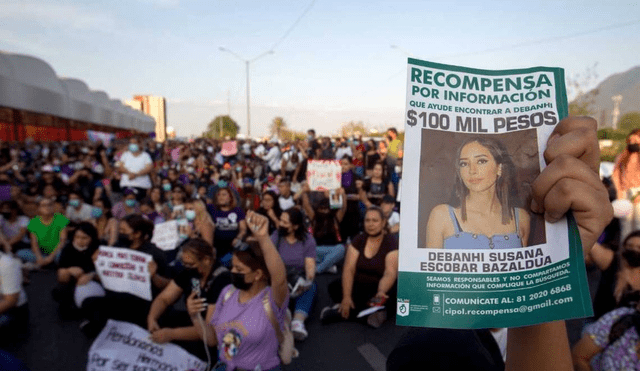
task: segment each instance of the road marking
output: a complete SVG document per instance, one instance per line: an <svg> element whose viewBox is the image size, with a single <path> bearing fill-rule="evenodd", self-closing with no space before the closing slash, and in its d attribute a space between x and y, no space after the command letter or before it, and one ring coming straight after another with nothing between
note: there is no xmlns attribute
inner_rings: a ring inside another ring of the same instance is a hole
<svg viewBox="0 0 640 371"><path fill-rule="evenodd" d="M375 371L386 371L386 358L380 351L376 346L370 343L366 343L356 348L360 353L371 366Z"/></svg>

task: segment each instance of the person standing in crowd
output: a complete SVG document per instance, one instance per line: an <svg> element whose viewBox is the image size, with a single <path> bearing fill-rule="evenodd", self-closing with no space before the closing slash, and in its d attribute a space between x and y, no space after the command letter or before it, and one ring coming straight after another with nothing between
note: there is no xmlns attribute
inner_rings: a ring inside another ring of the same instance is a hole
<svg viewBox="0 0 640 371"><path fill-rule="evenodd" d="M314 129L309 129L307 132L307 138L308 148L307 157L310 159L316 159L320 158L321 150L321 146L316 138L316 133Z"/></svg>
<svg viewBox="0 0 640 371"><path fill-rule="evenodd" d="M149 175L153 170L153 162L150 156L147 152L143 151L138 140L134 137L130 141L127 151L122 154L120 161L119 171L122 175L120 182L120 188L132 187L137 189L137 199L141 200L146 197L146 193L152 186L151 179Z"/></svg>
<svg viewBox="0 0 640 371"><path fill-rule="evenodd" d="M329 293L334 303L340 303L330 307L325 307L321 313L321 319L325 324L342 319L356 319L358 313L376 303L385 305L386 310L380 310L366 317L367 324L375 328L380 327L387 317L387 312L395 314L396 306L396 280L398 272L398 241L397 236L387 233L386 219L379 207L373 207L368 209L365 215L364 232L356 237L349 246L347 250L342 278L333 282L329 285Z"/></svg>
<svg viewBox="0 0 640 371"><path fill-rule="evenodd" d="M262 158L267 163L268 167L268 172L272 172L275 174L279 172L281 168L281 154L280 145L277 139L272 139L270 144L271 146L267 154Z"/></svg>
<svg viewBox="0 0 640 371"><path fill-rule="evenodd" d="M221 292L215 305L208 305L204 333L202 331L200 314L204 307L195 297L194 291L188 298L187 305L192 321L199 333L207 339L207 344L211 346L218 345L219 366L224 365L227 370L249 370L278 371L282 370L278 353L280 336L283 332L289 299L285 265L268 234L268 222L266 217L250 211L247 215L247 222L254 239L244 250L234 250L233 254L231 274L232 286L228 286Z"/></svg>
<svg viewBox="0 0 640 371"><path fill-rule="evenodd" d="M361 217L359 207L359 200L360 198L358 188L361 187L362 181L352 170L352 159L346 155L340 161L342 174L341 179L341 185L344 190L347 203L347 208L345 216L340 224L340 230L342 241L347 241L347 239L351 239L359 233Z"/></svg>
<svg viewBox="0 0 640 371"><path fill-rule="evenodd" d="M181 261L185 269L175 277L153 301L147 319L147 327L153 341L161 344L169 342L175 342L203 360L201 338L196 327L200 325L192 323L187 312L178 311L170 307L184 295L185 299L191 295L194 287L198 288L195 292L195 303L205 308L210 305L214 306L222 290L231 283L231 276L227 268L220 266L216 259L216 249L204 240L196 238L187 241L182 247Z"/></svg>
<svg viewBox="0 0 640 371"><path fill-rule="evenodd" d="M295 304L295 311L291 327L294 337L298 340L306 340L308 333L304 324L309 314L316 295L317 286L314 280L316 272L316 242L312 235L307 232L304 226L304 218L302 212L296 207L283 211L281 216L279 229L271 235L271 240L278 250L287 270L287 279L292 289L300 288L291 294ZM299 285L300 279L307 280L303 285Z"/></svg>
<svg viewBox="0 0 640 371"><path fill-rule="evenodd" d="M67 232L66 227L70 221L63 215L58 213L54 213L54 201L50 199L44 198L39 202L38 215L29 222L27 229L30 233L31 243L31 250L20 250L17 254L23 261L36 263L40 267L51 264L58 258L59 254L67 239Z"/></svg>

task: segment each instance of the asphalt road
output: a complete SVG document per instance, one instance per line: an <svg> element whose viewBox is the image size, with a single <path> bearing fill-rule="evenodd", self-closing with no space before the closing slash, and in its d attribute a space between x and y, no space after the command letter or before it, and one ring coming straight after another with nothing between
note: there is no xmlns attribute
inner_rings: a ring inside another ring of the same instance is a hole
<svg viewBox="0 0 640 371"><path fill-rule="evenodd" d="M321 309L330 302L327 290L328 283L340 276L331 274L317 276L319 288L317 300L307 324L309 337L303 342L295 344L301 355L284 370L307 370L311 371L344 370L383 371L386 358L407 328L397 326L389 319L379 330L357 323L341 323L324 326L320 324L319 317ZM57 303L51 298L51 291L55 285L55 272L51 270L31 272L31 282L26 288L29 300L30 316L30 330L24 339L17 339L7 350L25 363L33 371L85 371L88 351L92 342L79 329L80 319L62 320L58 314Z"/></svg>

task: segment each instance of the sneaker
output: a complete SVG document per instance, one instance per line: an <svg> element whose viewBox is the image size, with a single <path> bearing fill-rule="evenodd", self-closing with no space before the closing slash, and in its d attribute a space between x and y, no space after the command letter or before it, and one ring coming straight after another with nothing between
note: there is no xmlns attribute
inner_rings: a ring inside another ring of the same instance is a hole
<svg viewBox="0 0 640 371"><path fill-rule="evenodd" d="M322 309L320 317L321 322L323 325L342 321L343 319L342 315L340 314L339 309L340 305L338 303L333 306L328 306Z"/></svg>
<svg viewBox="0 0 640 371"><path fill-rule="evenodd" d="M335 265L331 266L328 270L327 268L327 272L333 274L337 274L338 272L338 267Z"/></svg>
<svg viewBox="0 0 640 371"><path fill-rule="evenodd" d="M383 309L371 314L367 318L367 324L372 327L377 329L378 328L386 321L387 317L387 311Z"/></svg>
<svg viewBox="0 0 640 371"><path fill-rule="evenodd" d="M303 322L299 320L293 320L291 324L291 329L295 340L299 341L303 341L307 338L308 334L305 327Z"/></svg>

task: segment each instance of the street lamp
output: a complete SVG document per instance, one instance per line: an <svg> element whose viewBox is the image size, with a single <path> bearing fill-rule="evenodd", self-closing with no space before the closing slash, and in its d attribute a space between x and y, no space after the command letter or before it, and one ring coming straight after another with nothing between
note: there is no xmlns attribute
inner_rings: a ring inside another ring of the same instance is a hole
<svg viewBox="0 0 640 371"><path fill-rule="evenodd" d="M270 50L262 54L261 54L254 58L249 60L242 57L236 53L224 47L219 47L220 51L226 52L232 55L238 59L244 62L246 66L246 91L247 99L246 97L247 109L247 129L248 137L251 138L250 129L250 64L255 61L267 55L274 54L274 50Z"/></svg>

